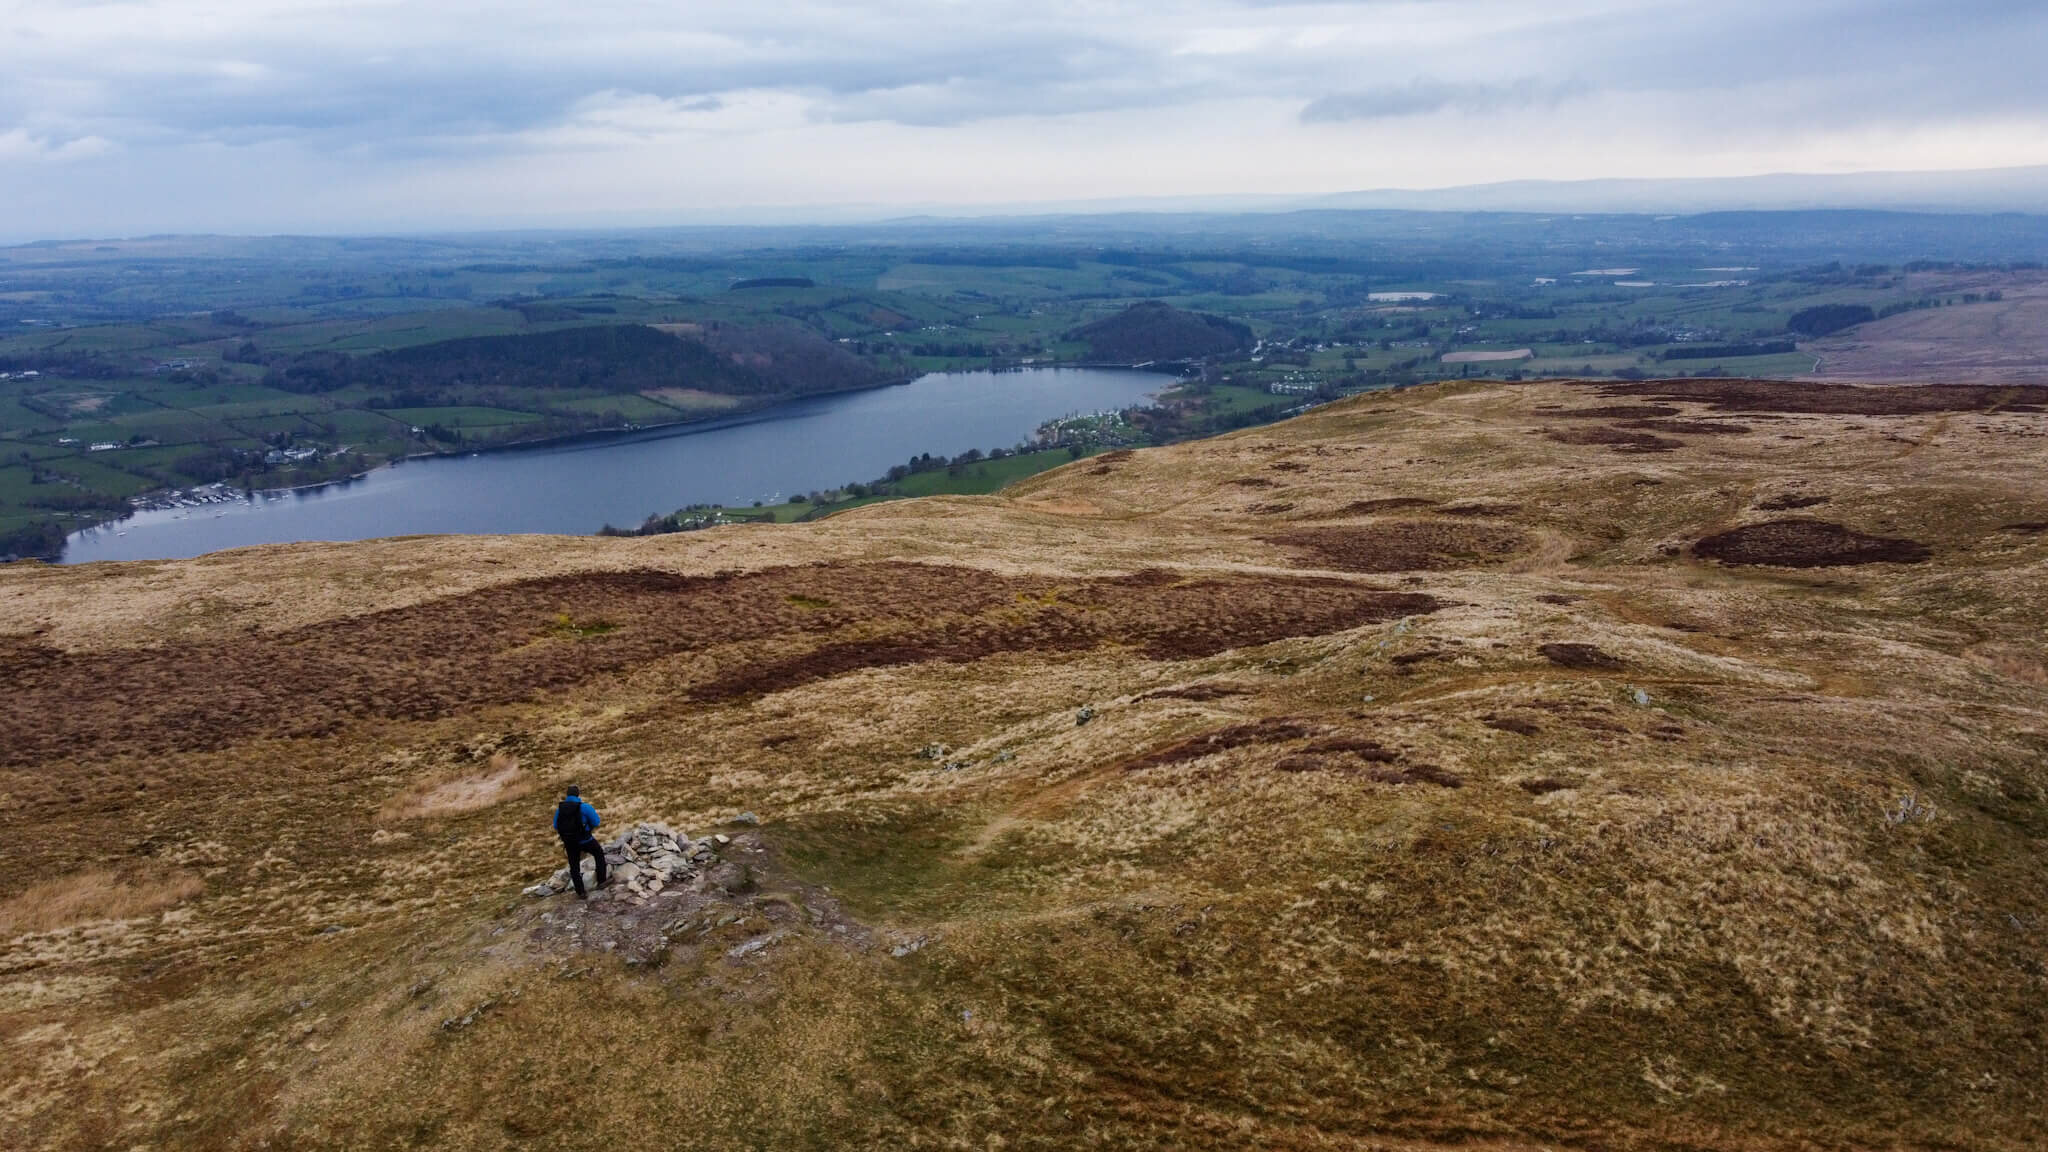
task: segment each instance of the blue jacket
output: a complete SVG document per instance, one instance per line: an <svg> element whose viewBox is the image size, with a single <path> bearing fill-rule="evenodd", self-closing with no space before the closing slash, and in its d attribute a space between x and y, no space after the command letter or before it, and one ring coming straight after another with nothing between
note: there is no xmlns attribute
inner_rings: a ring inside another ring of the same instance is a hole
<svg viewBox="0 0 2048 1152"><path fill-rule="evenodd" d="M594 808L586 801L581 801L581 809L586 835L595 830L601 823L600 818ZM558 801L553 820L553 825L559 836L564 830L560 825L561 809ZM574 832L574 828L567 830Z"/></svg>

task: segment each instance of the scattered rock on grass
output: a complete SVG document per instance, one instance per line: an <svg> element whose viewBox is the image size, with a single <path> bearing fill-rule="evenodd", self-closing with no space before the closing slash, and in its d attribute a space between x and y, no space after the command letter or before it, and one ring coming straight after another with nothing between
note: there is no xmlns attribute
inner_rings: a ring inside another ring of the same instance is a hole
<svg viewBox="0 0 2048 1152"><path fill-rule="evenodd" d="M713 839L694 840L661 824L644 823L635 825L605 846L609 886L618 886L637 896L651 896L669 885L693 880L700 868L715 857L718 843ZM573 887L566 865L546 880L523 890L530 897L546 897L568 891ZM586 888L594 885L594 867L586 872Z"/></svg>

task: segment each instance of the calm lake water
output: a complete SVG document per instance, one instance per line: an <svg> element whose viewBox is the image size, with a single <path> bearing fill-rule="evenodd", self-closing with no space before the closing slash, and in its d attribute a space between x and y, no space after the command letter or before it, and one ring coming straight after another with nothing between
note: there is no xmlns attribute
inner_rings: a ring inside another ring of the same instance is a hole
<svg viewBox="0 0 2048 1152"><path fill-rule="evenodd" d="M947 456L1027 440L1041 423L1063 415L1127 407L1171 384L1168 376L1131 370L1049 369L933 374L900 386L801 401L729 420L525 449L406 461L352 481L301 491L259 494L253 502L147 512L72 535L64 562L190 557L227 548L303 540L336 541L428 533L591 533L607 522L624 527L696 502L741 505L878 477L920 452Z"/></svg>

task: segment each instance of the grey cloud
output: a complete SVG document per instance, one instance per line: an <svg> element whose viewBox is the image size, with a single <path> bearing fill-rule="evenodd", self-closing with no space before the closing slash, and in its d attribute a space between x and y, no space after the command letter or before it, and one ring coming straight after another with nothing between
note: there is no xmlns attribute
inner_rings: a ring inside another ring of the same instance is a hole
<svg viewBox="0 0 2048 1152"><path fill-rule="evenodd" d="M1325 123L1422 115L1449 110L1477 113L1556 103L1587 91L1584 85L1573 83L1546 83L1529 77L1504 85L1450 83L1422 78L1404 85L1380 87L1320 97L1304 107L1299 117L1306 123Z"/></svg>
<svg viewBox="0 0 2048 1152"><path fill-rule="evenodd" d="M776 89L810 96L817 119L947 126L1007 116L1056 116L1250 98L1298 102L1305 123L1384 120L1449 110L1476 115L1560 103L1599 87L1690 91L1797 80L1812 89L1788 113L1843 119L1912 116L1920 109L2038 105L2025 48L2048 38L2043 5L1987 0L1821 0L1799 4L1738 0L1713 5L1559 6L1555 15L1498 0L1441 0L1426 7L1470 26L1444 45L1373 47L1394 6L1381 1L1301 5L1258 0L1192 0L1163 21L1156 7L1061 0L962 7L933 0L809 0L779 7L713 2L674 9L592 0L570 18L550 4L511 0L484 29L433 4L326 12L334 28L211 21L218 32L186 41L136 38L103 47L76 36L55 47L40 29L0 76L0 128L63 140L92 134L123 142L195 140L236 145L287 138L319 149L385 149L508 136L556 123L593 92L635 92L707 113L737 89ZM1260 49L1236 54L1179 52L1183 36L1211 27L1274 33ZM1466 61L1525 60L1521 80L1475 79ZM1360 72L1425 78L1356 88ZM1316 32L1343 28L1357 43L1318 45ZM1872 105L1885 77L1901 83L1886 107ZM202 0L167 0L169 12ZM217 71L224 59L254 67Z"/></svg>
<svg viewBox="0 0 2048 1152"><path fill-rule="evenodd" d="M364 52L358 45L275 41L163 47L144 67L109 67L98 61L56 58L0 71L0 126L69 136L91 132L132 140L194 139L237 145L289 138L322 147L393 147L403 138L502 135L550 125L594 92L631 92L669 100L679 111L718 111L733 91L767 88L809 94L825 120L949 124L1034 110L1056 113L1116 107L1171 98L1145 55L1089 30L1047 25L931 28L925 37L864 27L860 36L833 36L829 27L793 37L760 18L730 28L731 50L662 49L660 40L586 43L552 51L538 30L506 42L450 40L390 54ZM215 74L204 66L212 57L246 60L258 66L242 74ZM838 5L841 20L858 24L861 4Z"/></svg>
<svg viewBox="0 0 2048 1152"><path fill-rule="evenodd" d="M1808 156L1814 139L1871 129L1850 152L1912 167L1911 144L1886 152L1890 136L1961 141L2003 122L2024 151L2029 130L2048 141L2048 111L2033 58L2048 39L2048 5L2036 0L1291 0L826 0L697 0L665 6L638 0L493 0L485 12L439 0L390 5L286 5L274 0L166 0L118 8L49 0L8 9L0 96L0 204L49 194L52 213L83 196L146 201L177 172L221 201L293 179L324 195L390 181L500 194L506 182L466 176L576 149L590 165L645 149L640 175L651 181L675 166L656 137L698 130L721 147L763 123L807 141L787 154L736 148L721 176L773 170L772 187L814 187L836 140L858 155L894 146L890 171L1018 141L1100 149L1104 192L1190 180L1380 180L1357 157L1400 171L1402 142L1432 135L1425 115L1461 116L1476 138L1518 127L1487 122L1540 111L1548 140L1540 147L1488 147L1501 173L1535 173L1572 146L1630 129L1642 151L1615 159L1630 165L1710 154ZM1457 150L1435 142L1410 156L1463 173ZM1339 133L1377 142L1373 149L1331 149ZM1240 153L1264 157L1232 168L1214 161ZM1108 172L1125 155L1135 175Z"/></svg>

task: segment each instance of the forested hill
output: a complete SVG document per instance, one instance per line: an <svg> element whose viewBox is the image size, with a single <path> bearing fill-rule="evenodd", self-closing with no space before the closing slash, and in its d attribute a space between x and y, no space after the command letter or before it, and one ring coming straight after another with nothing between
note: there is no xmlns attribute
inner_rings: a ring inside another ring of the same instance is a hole
<svg viewBox="0 0 2048 1152"><path fill-rule="evenodd" d="M1075 329L1068 338L1087 342L1091 360L1120 363L1140 363L1149 361L1193 359L1251 348L1254 338L1249 326L1215 316L1181 310L1156 300L1133 304L1119 314Z"/></svg>
<svg viewBox="0 0 2048 1152"><path fill-rule="evenodd" d="M628 393L661 388L684 388L735 396L794 395L861 387L881 382L882 371L818 336L792 327L723 327L711 335L711 343L643 324L574 327L543 332L461 338L358 357L322 352L305 354L267 374L268 385L299 393L328 392L354 386L404 395L409 403L423 403L458 388L534 388Z"/></svg>
<svg viewBox="0 0 2048 1152"><path fill-rule="evenodd" d="M892 378L902 379L915 374L901 361L864 358L796 323L785 321L754 324L709 323L702 330L700 339L729 364L751 372L774 393L796 395L877 386Z"/></svg>

